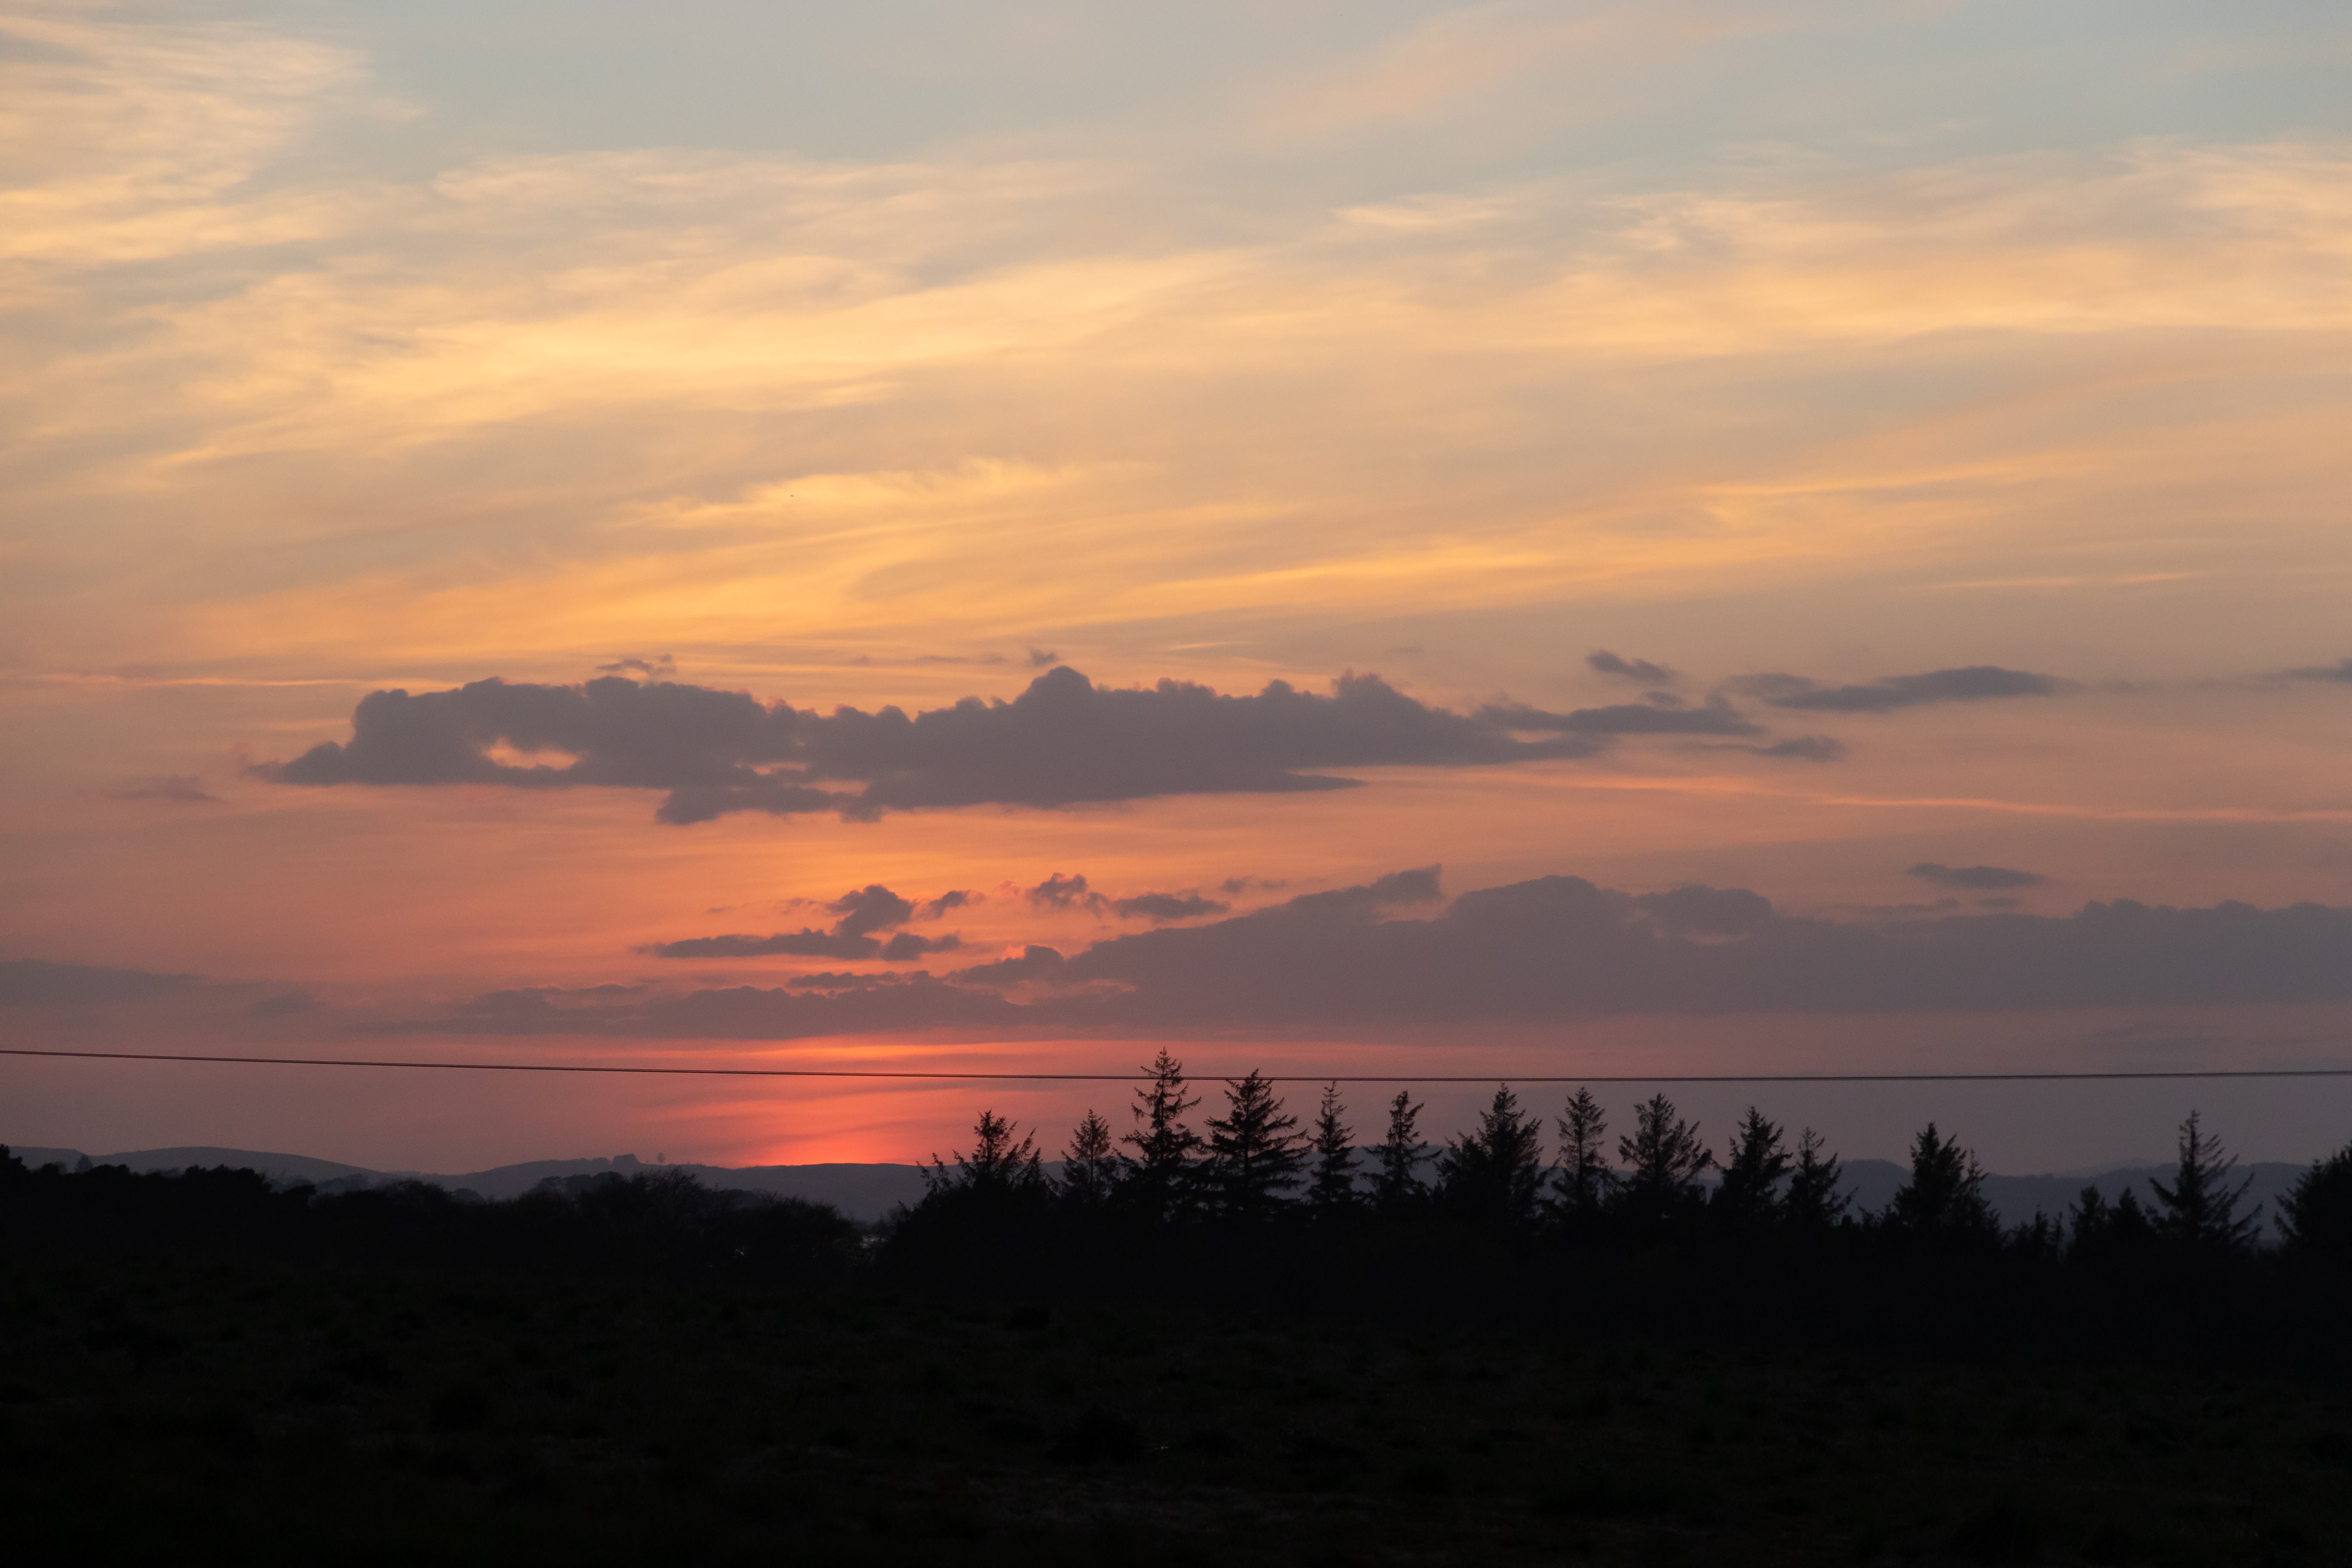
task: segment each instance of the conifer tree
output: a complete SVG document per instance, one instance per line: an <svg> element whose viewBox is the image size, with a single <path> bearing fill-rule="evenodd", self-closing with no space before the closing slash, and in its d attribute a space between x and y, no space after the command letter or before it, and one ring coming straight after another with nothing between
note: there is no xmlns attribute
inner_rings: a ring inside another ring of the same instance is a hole
<svg viewBox="0 0 2352 1568"><path fill-rule="evenodd" d="M1351 1143L1352 1131L1339 1121L1344 1111L1335 1081L1324 1089L1307 1146L1314 1162L1307 1199L1310 1211L1318 1221L1328 1222L1342 1217L1360 1205L1353 1173L1357 1153Z"/></svg>
<svg viewBox="0 0 2352 1568"><path fill-rule="evenodd" d="M1713 1163L1713 1157L1700 1140L1696 1126L1681 1119L1672 1102L1662 1092L1636 1108L1635 1131L1619 1140L1619 1155L1626 1169L1617 1199L1618 1213L1638 1229L1655 1228L1692 1211L1703 1202L1697 1174Z"/></svg>
<svg viewBox="0 0 2352 1568"><path fill-rule="evenodd" d="M1263 1073L1254 1070L1242 1080L1227 1080L1227 1116L1210 1120L1205 1185L1221 1218L1253 1224L1270 1217L1288 1202L1283 1191L1297 1184L1304 1158L1297 1117L1287 1114Z"/></svg>
<svg viewBox="0 0 2352 1568"><path fill-rule="evenodd" d="M1137 1126L1121 1140L1137 1152L1122 1156L1116 1195L1120 1204L1149 1223L1159 1223L1188 1214L1196 1201L1197 1171L1203 1141L1182 1121L1185 1115L1199 1104L1198 1097L1188 1097L1181 1063L1163 1047L1145 1070L1151 1080L1137 1091L1133 1115Z"/></svg>
<svg viewBox="0 0 2352 1568"><path fill-rule="evenodd" d="M1843 1219L1852 1199L1837 1191L1843 1174L1841 1160L1833 1154L1824 1155L1825 1142L1816 1131L1807 1127L1802 1131L1782 1207L1783 1217L1791 1228L1811 1236L1825 1232Z"/></svg>
<svg viewBox="0 0 2352 1568"><path fill-rule="evenodd" d="M1721 1167L1721 1180L1713 1196L1712 1208L1734 1227L1753 1229L1767 1226L1781 1218L1783 1201L1777 1188L1792 1166L1780 1127L1766 1120L1752 1105L1737 1129Z"/></svg>
<svg viewBox="0 0 2352 1568"><path fill-rule="evenodd" d="M2198 1112L2192 1111L2179 1128L2178 1168L2172 1186L2149 1179L2159 1205L2153 1221L2157 1234L2170 1244L2209 1254L2224 1254L2249 1250L2260 1230L2260 1205L2241 1219L2235 1212L2252 1183L2251 1175L2232 1188L2228 1179L2236 1163L2218 1140L2202 1134Z"/></svg>
<svg viewBox="0 0 2352 1568"><path fill-rule="evenodd" d="M2352 1262L2352 1143L2347 1146L2325 1161L2317 1161L2299 1177L2292 1190L2281 1199L2279 1226L2289 1257Z"/></svg>
<svg viewBox="0 0 2352 1568"><path fill-rule="evenodd" d="M1910 1179L1897 1192L1886 1215L1887 1223L1898 1232L1931 1241L1997 1241L2000 1226L1980 1191L1984 1174L1971 1152L1962 1149L1954 1139L1940 1137L1932 1121L1915 1140Z"/></svg>
<svg viewBox="0 0 2352 1568"><path fill-rule="evenodd" d="M983 1109L975 1125L976 1145L969 1154L957 1153L955 1170L950 1171L936 1154L922 1176L929 1191L962 1190L983 1194L1043 1193L1046 1185L1033 1132L1014 1139L1015 1127L1007 1120Z"/></svg>
<svg viewBox="0 0 2352 1568"><path fill-rule="evenodd" d="M1540 1122L1525 1115L1508 1087L1498 1087L1489 1110L1481 1113L1478 1130L1450 1142L1437 1158L1438 1182L1434 1195L1439 1206L1474 1224L1507 1230L1526 1228L1535 1215L1543 1179Z"/></svg>
<svg viewBox="0 0 2352 1568"><path fill-rule="evenodd" d="M1601 1107L1588 1088L1580 1087L1566 1104L1565 1114L1557 1123L1561 1142L1557 1162L1560 1213L1572 1227L1588 1228L1596 1221L1617 1183L1616 1173L1607 1164L1605 1146L1606 1120Z"/></svg>
<svg viewBox="0 0 2352 1568"><path fill-rule="evenodd" d="M1061 1191L1065 1200L1084 1210L1099 1209L1108 1201L1117 1179L1118 1164L1111 1129L1097 1111L1089 1109L1075 1130L1065 1151Z"/></svg>
<svg viewBox="0 0 2352 1568"><path fill-rule="evenodd" d="M1390 1105L1389 1128L1380 1149L1380 1168L1375 1181L1374 1203L1382 1217L1393 1220L1416 1212L1427 1199L1427 1189L1416 1172L1424 1152L1417 1132L1417 1119L1423 1106L1411 1101L1409 1093L1401 1089Z"/></svg>
<svg viewBox="0 0 2352 1568"><path fill-rule="evenodd" d="M2095 1263L2142 1254L2155 1235L2150 1218L2129 1188L2111 1205L2095 1186L2084 1186L2069 1212L2066 1256L2070 1263Z"/></svg>

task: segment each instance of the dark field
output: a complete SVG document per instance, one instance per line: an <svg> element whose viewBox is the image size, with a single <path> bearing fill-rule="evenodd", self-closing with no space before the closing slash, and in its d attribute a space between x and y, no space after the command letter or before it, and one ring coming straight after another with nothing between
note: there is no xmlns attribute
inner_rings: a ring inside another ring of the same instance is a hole
<svg viewBox="0 0 2352 1568"><path fill-rule="evenodd" d="M996 1306L864 1288L635 1282L148 1258L76 1262L19 1258L0 1274L0 1428L9 1536L22 1561L147 1554L328 1555L338 1561L563 1560L1024 1563L2318 1563L2352 1562L2352 1403L2341 1389L2242 1374L1940 1362L1824 1350L1748 1351L1117 1306Z"/></svg>

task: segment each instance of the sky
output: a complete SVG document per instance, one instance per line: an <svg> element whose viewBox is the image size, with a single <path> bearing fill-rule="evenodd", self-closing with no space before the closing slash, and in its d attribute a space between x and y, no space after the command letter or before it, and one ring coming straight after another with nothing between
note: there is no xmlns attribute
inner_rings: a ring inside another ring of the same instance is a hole
<svg viewBox="0 0 2352 1568"><path fill-rule="evenodd" d="M1288 4L257 0L254 4L29 4L0 16L0 1033L20 1049L971 1072L1129 1073L1164 1045L1200 1074L1492 1077L2275 1068L2352 1063L2352 13L2323 3ZM952 1149L983 1101L1059 1142L1089 1104L1124 1122L1126 1087L404 1072L0 1059L0 1139L99 1151L209 1143L436 1171L627 1150L719 1163L913 1159ZM2307 1160L2352 1139L2352 1082L1682 1089L1711 1134L1751 1102L1857 1156L1891 1156L1931 1117L2006 1171L2162 1157L2192 1107L2248 1158ZM1443 1132L1492 1089L1420 1090ZM1349 1110L1369 1139L1392 1086L1360 1084Z"/></svg>

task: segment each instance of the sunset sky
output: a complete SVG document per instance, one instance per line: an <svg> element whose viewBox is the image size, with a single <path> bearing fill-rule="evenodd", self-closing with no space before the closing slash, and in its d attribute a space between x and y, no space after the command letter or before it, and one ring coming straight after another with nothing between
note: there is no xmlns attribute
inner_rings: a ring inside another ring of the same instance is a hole
<svg viewBox="0 0 2352 1568"><path fill-rule="evenodd" d="M288 0L273 4L17 4L0 19L0 1033L20 1048L509 1061L1125 1073L1165 1043L1202 1075L2089 1070L2352 1066L2352 10L2319 0L1529 4L707 0ZM951 1147L983 1101L1060 1141L1087 1104L1126 1121L1126 1088L403 1073L0 1059L0 1141L104 1150L211 1143L432 1171L626 1150L720 1163L914 1159ZM1890 1155L1931 1116L2007 1171L2162 1156L2191 1106L2248 1157L2305 1160L2352 1139L2352 1081L1687 1090L1710 1135L1752 1100L1852 1155ZM1477 1086L1428 1091L1436 1130L1461 1125ZM1388 1087L1349 1094L1368 1139Z"/></svg>

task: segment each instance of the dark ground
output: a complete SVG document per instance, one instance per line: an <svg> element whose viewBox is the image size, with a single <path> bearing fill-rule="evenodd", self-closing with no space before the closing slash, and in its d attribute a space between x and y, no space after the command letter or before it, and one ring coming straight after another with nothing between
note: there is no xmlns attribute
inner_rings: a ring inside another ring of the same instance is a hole
<svg viewBox="0 0 2352 1568"><path fill-rule="evenodd" d="M1467 1328L1433 1330L1109 1305L1050 1308L960 1302L857 1285L816 1289L393 1271L257 1260L18 1259L0 1269L0 1517L18 1560L325 1555L344 1563L428 1560L1027 1563L1778 1563L2016 1562L2210 1564L2352 1563L2352 1399L2340 1385L2212 1372L1941 1363L1908 1354L1655 1346Z"/></svg>

